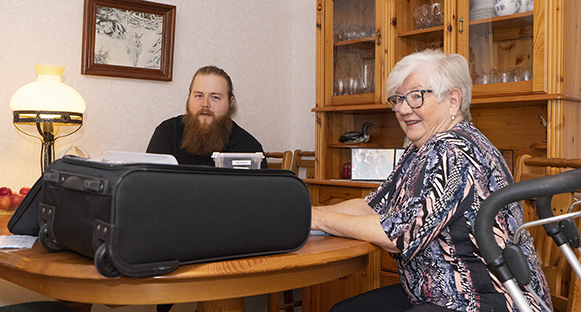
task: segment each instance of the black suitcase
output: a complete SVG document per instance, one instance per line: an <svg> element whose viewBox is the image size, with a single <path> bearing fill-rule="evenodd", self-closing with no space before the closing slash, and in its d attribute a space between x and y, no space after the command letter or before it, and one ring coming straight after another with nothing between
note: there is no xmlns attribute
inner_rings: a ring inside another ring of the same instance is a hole
<svg viewBox="0 0 581 312"><path fill-rule="evenodd" d="M309 191L303 181L287 170L271 170L233 169L196 166L149 164L107 164L67 156L50 164L43 176L42 202L39 206L39 242L49 251L67 249L93 258L98 271L104 276L115 277L123 274L131 277L165 274L175 270L181 265L195 263L288 252L297 250L305 244L310 234L311 206Z"/></svg>

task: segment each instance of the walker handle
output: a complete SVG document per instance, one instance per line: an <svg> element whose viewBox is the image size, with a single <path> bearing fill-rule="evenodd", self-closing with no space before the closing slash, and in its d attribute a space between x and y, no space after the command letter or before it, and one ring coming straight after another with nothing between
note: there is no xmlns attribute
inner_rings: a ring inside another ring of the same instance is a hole
<svg viewBox="0 0 581 312"><path fill-rule="evenodd" d="M493 226L495 222L495 217L501 209L510 203L530 198L536 197L542 202L537 207L538 217L552 215L550 204L551 196L557 194L571 192L581 189L581 169L577 169L559 174L547 176L513 184L499 190L491 194L482 204L475 220L475 238L480 250L482 256L487 264L488 269L502 282L514 277L507 265L500 248L496 243L493 231Z"/></svg>

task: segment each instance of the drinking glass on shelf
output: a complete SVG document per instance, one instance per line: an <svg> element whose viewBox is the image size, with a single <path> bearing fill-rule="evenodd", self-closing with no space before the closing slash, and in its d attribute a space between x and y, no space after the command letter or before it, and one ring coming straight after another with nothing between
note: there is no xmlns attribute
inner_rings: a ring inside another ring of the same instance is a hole
<svg viewBox="0 0 581 312"><path fill-rule="evenodd" d="M522 67L518 68L515 74L516 75L518 76L518 81L531 81L532 79L532 67L528 66L524 66L526 67Z"/></svg>
<svg viewBox="0 0 581 312"><path fill-rule="evenodd" d="M440 3L433 3L431 7L431 13L433 20L433 26L438 26L443 25L444 21L444 14Z"/></svg>
<svg viewBox="0 0 581 312"><path fill-rule="evenodd" d="M335 41L338 42L346 40L345 35L346 37L346 29L347 27L345 23L343 22L335 22L334 25L334 31Z"/></svg>
<svg viewBox="0 0 581 312"><path fill-rule="evenodd" d="M348 94L355 94L359 93L359 79L357 78L348 78Z"/></svg>
<svg viewBox="0 0 581 312"><path fill-rule="evenodd" d="M414 21L418 29L422 29L437 26L443 25L444 15L441 4L436 2L430 5L426 4L413 8L413 15Z"/></svg>
<svg viewBox="0 0 581 312"><path fill-rule="evenodd" d="M429 27L427 24L427 17L428 11L424 9L426 8L423 6L418 6L413 9L413 16L415 24L418 29L423 29Z"/></svg>
<svg viewBox="0 0 581 312"><path fill-rule="evenodd" d="M337 79L335 82L335 90L334 95L343 95L345 92L345 85L344 80L340 79Z"/></svg>
<svg viewBox="0 0 581 312"><path fill-rule="evenodd" d="M344 40L351 40L358 39L359 34L357 25L355 23L351 23L346 27L346 31Z"/></svg>
<svg viewBox="0 0 581 312"><path fill-rule="evenodd" d="M509 70L507 70L499 73L497 76L496 82L499 83L506 83L511 82L518 81L513 72Z"/></svg>
<svg viewBox="0 0 581 312"><path fill-rule="evenodd" d="M373 76L373 59L361 59L360 64L360 71L361 83L360 88L363 94L364 93L368 93L371 87Z"/></svg>
<svg viewBox="0 0 581 312"><path fill-rule="evenodd" d="M367 23L365 26L365 28L368 34L367 37L375 37L375 25L371 23Z"/></svg>
<svg viewBox="0 0 581 312"><path fill-rule="evenodd" d="M364 38L369 37L369 34L365 25L361 24L359 26L358 32L359 30L359 38Z"/></svg>
<svg viewBox="0 0 581 312"><path fill-rule="evenodd" d="M496 76L496 72L493 68L493 70L486 72L481 73L483 74L479 74L476 80L476 84L486 84L495 83Z"/></svg>

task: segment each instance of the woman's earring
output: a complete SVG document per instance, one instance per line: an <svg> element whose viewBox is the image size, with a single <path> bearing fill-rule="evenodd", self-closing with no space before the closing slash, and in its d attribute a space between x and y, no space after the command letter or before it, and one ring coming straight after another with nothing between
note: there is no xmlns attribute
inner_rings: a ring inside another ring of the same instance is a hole
<svg viewBox="0 0 581 312"><path fill-rule="evenodd" d="M451 113L451 119L454 120L455 120L455 114L453 113Z"/></svg>

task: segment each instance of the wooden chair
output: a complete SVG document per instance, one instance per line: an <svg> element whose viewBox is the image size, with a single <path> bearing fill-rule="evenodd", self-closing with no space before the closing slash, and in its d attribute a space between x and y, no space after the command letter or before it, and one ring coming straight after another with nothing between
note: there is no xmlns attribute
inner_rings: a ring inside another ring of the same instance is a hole
<svg viewBox="0 0 581 312"><path fill-rule="evenodd" d="M528 228L534 239L534 244L551 292L552 302L556 312L581 312L581 283L563 255L551 238L547 235L542 226ZM515 182L519 182L559 173L567 168L581 168L581 159L571 159L535 157L525 154L518 159L515 170ZM574 193L566 193L553 196L552 201L552 207L554 215L566 213L574 199ZM526 222L538 219L535 210L535 198L522 201ZM579 227L578 218L576 222Z"/></svg>
<svg viewBox="0 0 581 312"><path fill-rule="evenodd" d="M280 303L280 292L269 294L268 303L268 311L271 312L283 311L288 312L293 312L295 307L302 306L302 300L294 300L293 290L288 290L283 292L283 303ZM315 155L314 151L303 151L296 149L292 158L292 165L290 168L298 177L301 168L306 168L305 178L314 178L315 161L314 157ZM269 169L270 167L270 161L269 163Z"/></svg>
<svg viewBox="0 0 581 312"><path fill-rule="evenodd" d="M293 290L289 290L282 292L283 296L283 303L280 303L280 292L273 293L269 294L268 299L268 312L276 312L281 311L290 312L294 312L294 308L302 306L302 300L295 301L294 298Z"/></svg>
<svg viewBox="0 0 581 312"><path fill-rule="evenodd" d="M280 292L273 293L269 294L268 299L268 312L276 312L282 310L286 312L294 312L294 307L302 305L302 300L296 301L294 299L293 290L288 290L283 292L283 303L280 302ZM285 169L290 170L292 169L293 155L291 151L286 151L282 152L265 152L265 157L267 157L268 169Z"/></svg>
<svg viewBox="0 0 581 312"><path fill-rule="evenodd" d="M302 151L298 149L294 151L292 167L292 172L293 170L298 177L301 168L306 168L306 173L305 178L314 178L315 174L314 175L315 165L315 158L314 160L315 152L313 151Z"/></svg>
<svg viewBox="0 0 581 312"><path fill-rule="evenodd" d="M264 154L267 160L268 165L268 169L282 169L291 170L292 163L292 159L293 155L291 151L286 151L282 152L265 152Z"/></svg>

